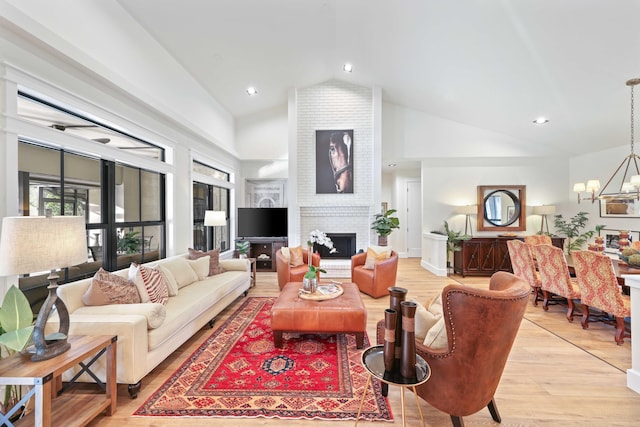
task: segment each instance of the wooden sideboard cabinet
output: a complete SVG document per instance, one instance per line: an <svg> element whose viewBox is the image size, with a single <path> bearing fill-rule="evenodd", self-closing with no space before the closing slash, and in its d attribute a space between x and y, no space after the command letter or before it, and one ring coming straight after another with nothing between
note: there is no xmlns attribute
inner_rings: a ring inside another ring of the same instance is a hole
<svg viewBox="0 0 640 427"><path fill-rule="evenodd" d="M249 257L256 258L256 270L264 272L267 271L276 271L275 255L278 250L287 245L288 240L286 237L280 238L248 237L250 238L238 239L235 241L246 240L250 242Z"/></svg>
<svg viewBox="0 0 640 427"><path fill-rule="evenodd" d="M477 237L461 242L461 250L454 252L454 273L464 276L468 275L475 276L489 276L498 271L503 271L512 272L511 262L506 241L513 239L524 240L520 236L508 237L497 236L495 237ZM552 245L563 249L565 237L552 237Z"/></svg>

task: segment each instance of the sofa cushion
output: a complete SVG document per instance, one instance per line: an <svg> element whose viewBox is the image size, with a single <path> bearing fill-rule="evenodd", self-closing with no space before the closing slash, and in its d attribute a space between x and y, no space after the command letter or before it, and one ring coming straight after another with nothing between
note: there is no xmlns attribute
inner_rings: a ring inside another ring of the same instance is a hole
<svg viewBox="0 0 640 427"><path fill-rule="evenodd" d="M140 315L145 317L147 322L147 329L151 330L157 328L162 325L166 317L166 310L165 306L159 303L138 303L140 304L112 305L96 306L90 307L88 306L77 309L73 315L91 315L95 316L112 315L116 316L121 315Z"/></svg>
<svg viewBox="0 0 640 427"><path fill-rule="evenodd" d="M210 276L222 273L226 270L219 264L219 259L220 249L211 250L206 252L189 248L189 258L192 260L200 258L208 255L210 257L209 262L209 270L207 276Z"/></svg>
<svg viewBox="0 0 640 427"><path fill-rule="evenodd" d="M159 270L143 265L138 265L139 270L147 293L149 297L150 302L155 303L159 303L166 305L168 298L168 289L163 276Z"/></svg>
<svg viewBox="0 0 640 427"><path fill-rule="evenodd" d="M153 267L158 270L163 276L165 280L167 287L169 297L173 297L178 295L178 285L176 280L170 270L169 270L161 265L156 265L158 266Z"/></svg>
<svg viewBox="0 0 640 427"><path fill-rule="evenodd" d="M367 248L367 253L365 263L362 267L369 270L374 270L376 262L384 260L388 258L387 252L386 250L382 250L378 252L371 247Z"/></svg>
<svg viewBox="0 0 640 427"><path fill-rule="evenodd" d="M125 304L140 303L140 297L135 283L117 275L108 272L101 268L94 274L89 287L82 297L82 302L88 306L93 306L111 304Z"/></svg>
<svg viewBox="0 0 640 427"><path fill-rule="evenodd" d="M174 298L170 298L166 306L167 316L162 327L149 332L149 350L153 350L168 340L172 339L179 330L205 312L248 280L248 275L247 271L228 271L222 274L213 276L180 289L179 295Z"/></svg>
<svg viewBox="0 0 640 427"><path fill-rule="evenodd" d="M290 266L294 267L302 265L304 265L303 250L301 246L296 246L298 247L291 247L289 248L290 260Z"/></svg>
<svg viewBox="0 0 640 427"><path fill-rule="evenodd" d="M140 303L146 303L150 301L146 288L139 269L139 265L132 262L129 267L128 272L128 280L132 281L136 285L140 299Z"/></svg>
<svg viewBox="0 0 640 427"><path fill-rule="evenodd" d="M417 307L415 315L415 336L416 340L423 342L425 338L427 333L439 319L442 315L442 313L438 316L430 311L424 305L414 300L412 301L416 303Z"/></svg>
<svg viewBox="0 0 640 427"><path fill-rule="evenodd" d="M199 280L197 274L189 264L187 259L180 257L173 257L158 264L170 271L177 283L179 289L192 283Z"/></svg>
<svg viewBox="0 0 640 427"><path fill-rule="evenodd" d="M371 245L368 247L372 249L377 253L387 252L386 253L386 258L388 258L391 256L392 248L391 246L385 246Z"/></svg>
<svg viewBox="0 0 640 427"><path fill-rule="evenodd" d="M210 262L209 259L209 255L193 260L187 260L190 266L196 273L198 277L198 280L202 280L209 277Z"/></svg>
<svg viewBox="0 0 640 427"><path fill-rule="evenodd" d="M435 349L446 349L448 345L448 338L443 313L443 308L441 294L440 294L430 303L428 310L435 315L438 316L438 320L427 332L423 344L428 347Z"/></svg>

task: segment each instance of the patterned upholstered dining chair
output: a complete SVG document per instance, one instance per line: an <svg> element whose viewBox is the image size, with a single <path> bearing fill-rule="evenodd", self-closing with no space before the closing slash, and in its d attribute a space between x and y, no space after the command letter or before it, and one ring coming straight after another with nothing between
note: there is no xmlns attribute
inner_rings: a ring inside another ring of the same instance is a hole
<svg viewBox="0 0 640 427"><path fill-rule="evenodd" d="M535 234L537 235L530 235L524 236L524 242L531 246L532 247L534 246L543 244L548 245L552 245L552 241L550 236L546 235L541 235Z"/></svg>
<svg viewBox="0 0 640 427"><path fill-rule="evenodd" d="M616 330L615 340L618 345L624 344L624 318L630 316L630 298L621 293L611 260L608 256L592 251L576 251L571 253L581 295L581 300L583 313L581 322L583 329L587 329L589 324L589 307L593 307L615 317Z"/></svg>
<svg viewBox="0 0 640 427"><path fill-rule="evenodd" d="M513 272L517 276L529 283L533 290L533 299L532 304L536 306L539 299L543 301L541 289L541 282L539 274L536 269L531 250L528 244L516 239L507 240L507 244Z"/></svg>
<svg viewBox="0 0 640 427"><path fill-rule="evenodd" d="M543 302L543 309L547 311L550 298L555 295L566 298L568 307L566 315L568 321L572 323L575 306L574 300L579 300L581 296L576 278L571 278L565 256L562 249L546 244L534 245L533 249L537 261L544 301Z"/></svg>

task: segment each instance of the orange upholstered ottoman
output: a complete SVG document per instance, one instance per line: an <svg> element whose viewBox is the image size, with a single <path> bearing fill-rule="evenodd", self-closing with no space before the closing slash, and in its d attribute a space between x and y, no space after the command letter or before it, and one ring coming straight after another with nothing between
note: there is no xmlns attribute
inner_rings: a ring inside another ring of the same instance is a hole
<svg viewBox="0 0 640 427"><path fill-rule="evenodd" d="M282 332L329 333L355 333L357 348L362 348L366 329L367 313L358 288L355 284L351 283L340 284L344 290L343 294L333 299L318 301L301 299L298 295L301 286L301 282L291 282L286 284L272 307L271 316L271 326L273 331L275 347L282 347Z"/></svg>

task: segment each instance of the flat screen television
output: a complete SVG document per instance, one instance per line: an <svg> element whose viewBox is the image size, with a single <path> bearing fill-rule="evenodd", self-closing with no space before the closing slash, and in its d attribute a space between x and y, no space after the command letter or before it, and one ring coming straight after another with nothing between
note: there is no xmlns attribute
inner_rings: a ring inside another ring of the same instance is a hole
<svg viewBox="0 0 640 427"><path fill-rule="evenodd" d="M288 208L238 208L238 238L261 237L284 237L288 236Z"/></svg>

